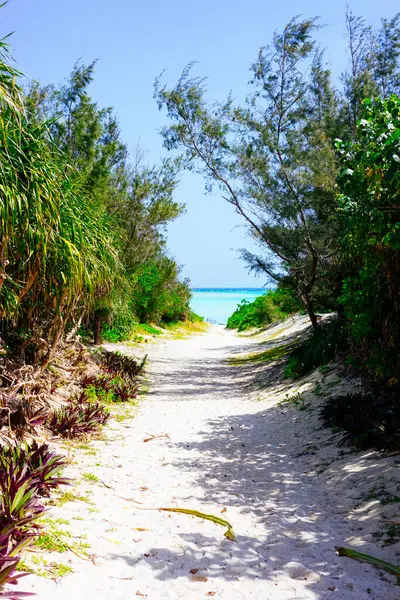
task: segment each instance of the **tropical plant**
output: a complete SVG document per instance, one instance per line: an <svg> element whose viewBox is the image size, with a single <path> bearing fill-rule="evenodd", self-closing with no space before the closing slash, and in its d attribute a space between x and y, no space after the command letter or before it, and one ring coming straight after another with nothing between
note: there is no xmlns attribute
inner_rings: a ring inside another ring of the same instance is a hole
<svg viewBox="0 0 400 600"><path fill-rule="evenodd" d="M0 532L0 598L15 600L35 595L25 592L13 591L4 589L4 586L16 585L22 577L26 576L27 573L17 572L17 567L20 560L20 554L29 544L31 540L27 538L21 541L12 547L10 544L10 531L6 533Z"/></svg>
<svg viewBox="0 0 400 600"><path fill-rule="evenodd" d="M0 598L20 598L32 595L24 592L5 590L3 586L16 584L26 573L17 573L16 569L20 560L20 554L31 542L38 533L40 528L37 520L45 513L45 508L38 497L42 495L48 495L51 490L58 486L67 484L68 480L59 475L66 463L64 458L50 451L48 445L31 442L21 446L7 446L2 448L0 454Z"/></svg>
<svg viewBox="0 0 400 600"><path fill-rule="evenodd" d="M4 446L0 452L0 472L8 470L12 464L14 469L31 475L34 477L37 487L36 494L49 496L51 490L60 486L69 484L69 480L61 476L61 472L65 467L67 463L64 457L50 450L48 444L40 444L36 441L23 444Z"/></svg>
<svg viewBox="0 0 400 600"><path fill-rule="evenodd" d="M121 375L109 374L93 376L86 376L82 381L82 387L87 391L93 390L96 396L102 399L105 397L113 402L126 402L136 397L139 392L139 385L130 378L125 378Z"/></svg>
<svg viewBox="0 0 400 600"><path fill-rule="evenodd" d="M144 154L139 148L134 157L133 165L129 164L127 148L122 141L118 123L113 110L109 108L100 108L89 95L89 87L94 78L95 62L88 65L76 64L67 82L59 88L51 86L41 87L36 83L32 85L27 98L28 113L35 119L51 120L50 134L53 141L65 155L70 166L66 172L78 171L88 194L93 198L97 207L101 207L112 220L112 225L118 239L116 244L120 261L119 268L115 270L112 285L104 289L101 285L96 288L94 300L82 320L93 330L96 345L100 344L103 334L108 341L117 341L128 338L138 320L162 318L165 307L170 308L171 287L175 286L186 303L183 308L177 307L180 316L188 311L189 291L187 285L179 281L179 269L174 261L165 257L165 231L167 223L182 213L184 207L175 201L173 195L178 182L179 161L164 160L160 166L149 166L144 163ZM147 298L140 281L143 273L148 271L148 265L156 265L156 287L148 290L151 300ZM81 309L88 305L82 299L77 310L73 311L73 322L81 324ZM151 304L151 312L142 309Z"/></svg>
<svg viewBox="0 0 400 600"><path fill-rule="evenodd" d="M137 362L134 358L117 352L109 351L105 349L102 349L100 356L101 365L106 372L113 374L120 374L129 379L135 381L137 377L142 371L146 363L147 355L146 355L141 362Z"/></svg>
<svg viewBox="0 0 400 600"><path fill-rule="evenodd" d="M66 438L70 438L86 436L95 432L108 421L110 414L104 406L97 402L92 402L87 400L83 402L72 401L62 408L55 411L47 423L47 427L54 433Z"/></svg>
<svg viewBox="0 0 400 600"><path fill-rule="evenodd" d="M52 142L50 133L51 123L30 119L27 110L18 110L11 102L5 102L0 117L0 183L2 191L2 201L0 205L0 315L5 335L15 332L25 332L21 342L23 350L30 348L35 359L47 364L68 323L94 302L96 296L104 294L110 286L117 263L117 254L106 214L83 189L80 177L69 165L57 146ZM12 86L12 92L22 98L22 92L13 81L16 72L2 59L0 66L0 87Z"/></svg>

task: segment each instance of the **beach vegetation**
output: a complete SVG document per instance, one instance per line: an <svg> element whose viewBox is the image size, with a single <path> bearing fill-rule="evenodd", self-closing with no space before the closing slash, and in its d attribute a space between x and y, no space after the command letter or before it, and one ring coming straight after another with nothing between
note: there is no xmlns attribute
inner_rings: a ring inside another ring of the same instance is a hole
<svg viewBox="0 0 400 600"><path fill-rule="evenodd" d="M279 346L275 346L266 349L262 351L253 353L246 355L240 355L229 359L229 364L237 366L248 364L261 363L280 361L288 355L290 351L293 346L291 343L286 345Z"/></svg>
<svg viewBox="0 0 400 600"><path fill-rule="evenodd" d="M17 571L21 555L24 550L42 535L41 530L40 518L45 514L45 508L42 502L42 495L49 495L49 491L67 482L59 473L65 464L62 457L50 452L46 445L39 446L36 442L31 445L27 444L23 448L13 447L3 448L0 457L0 592L3 597L18 598L18 591L14 594L3 588L11 584L15 584L23 574Z"/></svg>
<svg viewBox="0 0 400 600"><path fill-rule="evenodd" d="M381 450L393 450L398 451L400 447L400 390L398 386L389 390L384 390L374 387L365 392L355 392L343 395L334 396L325 401L320 411L320 417L324 425L332 427L335 431L341 435L341 443L346 444L351 444L360 449L375 448Z"/></svg>
<svg viewBox="0 0 400 600"><path fill-rule="evenodd" d="M309 316L315 335L303 342L289 358L287 375L301 376L341 355L348 365L361 370L388 386L399 381L399 339L400 323L399 300L399 172L400 14L382 21L377 30L347 8L345 17L349 62L343 69L340 85L334 85L331 71L316 40L320 23L318 19L295 17L280 31L276 32L268 45L261 47L251 67L250 91L245 103L237 104L232 95L221 101L209 101L204 78L193 76L194 64L188 65L175 85L169 86L158 78L155 83L155 99L169 119L162 132L165 147L184 162L188 169L202 175L209 191L216 189L242 219L260 249L259 255L244 249L242 255L251 270L263 276L265 281L289 289L293 298ZM229 319L227 326L241 330L281 319L280 306L274 306L272 293L251 303L243 302ZM318 312L338 312L338 322L328 326L318 318Z"/></svg>
<svg viewBox="0 0 400 600"><path fill-rule="evenodd" d="M308 374L317 368L325 366L334 359L339 357L340 353L345 353L348 347L348 341L342 321L336 318L333 318L323 324L308 337L304 338L293 347L288 356L288 361L285 370L285 375L292 378L298 378Z"/></svg>
<svg viewBox="0 0 400 600"><path fill-rule="evenodd" d="M295 298L291 289L279 285L276 290L272 290L263 295L258 297L252 302L244 300L240 303L235 311L229 318L226 325L228 329L236 329L240 332L253 328L262 328L274 322L285 319L292 314L299 312L302 308L301 302Z"/></svg>

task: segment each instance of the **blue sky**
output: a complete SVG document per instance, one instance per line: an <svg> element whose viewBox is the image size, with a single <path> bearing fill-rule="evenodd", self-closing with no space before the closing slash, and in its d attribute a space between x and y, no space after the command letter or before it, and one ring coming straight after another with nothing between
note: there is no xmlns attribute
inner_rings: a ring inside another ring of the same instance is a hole
<svg viewBox="0 0 400 600"><path fill-rule="evenodd" d="M92 94L101 106L114 106L119 119L124 139L133 151L138 142L147 149L149 162L157 162L164 153L158 130L166 121L152 97L154 78L164 69L167 83L174 83L187 63L197 60L196 74L207 76L210 96L222 100L231 90L238 101L245 97L250 65L256 56L259 47L268 43L275 29L281 29L293 15L318 16L326 26L318 34L322 45L327 48L326 59L338 76L346 63L344 32L345 0L333 2L311 0L279 2L268 0L206 0L191 2L180 0L151 0L143 1L125 0L9 0L8 5L0 11L1 34L16 31L11 41L18 64L27 76L45 83L61 83L79 57L86 63L99 58ZM169 227L169 249L183 266L183 274L190 277L193 285L203 287L262 286L265 282L248 274L245 266L239 258L237 248L250 246L241 220L219 196L205 195L202 178L187 173L183 178L177 193L178 200L187 204L187 212ZM382 16L391 17L399 9L398 0L352 0L351 7L356 14L363 14L371 24L378 24Z"/></svg>

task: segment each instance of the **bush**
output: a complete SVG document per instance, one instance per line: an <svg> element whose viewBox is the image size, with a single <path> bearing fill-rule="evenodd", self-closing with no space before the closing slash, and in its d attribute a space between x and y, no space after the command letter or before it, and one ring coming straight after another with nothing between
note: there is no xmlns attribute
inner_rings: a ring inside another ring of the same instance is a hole
<svg viewBox="0 0 400 600"><path fill-rule="evenodd" d="M381 391L374 391L367 393L353 393L332 398L326 401L320 411L319 415L325 426L343 429L346 433L342 437L342 443L351 443L359 449L366 449L372 447L382 450L400 450L400 390L397 386L397 389Z"/></svg>
<svg viewBox="0 0 400 600"><path fill-rule="evenodd" d="M191 310L190 310L187 316L187 320L192 323L197 323L204 322L204 317L201 316Z"/></svg>
<svg viewBox="0 0 400 600"><path fill-rule="evenodd" d="M54 412L47 423L47 427L54 433L67 438L81 437L96 432L100 427L106 423L110 415L106 408L97 402L89 402L86 395L83 402L73 401L66 406Z"/></svg>
<svg viewBox="0 0 400 600"><path fill-rule="evenodd" d="M153 261L145 264L140 267L135 275L135 279L132 305L133 311L139 322L144 323L152 322L157 323L165 322L184 321L190 312L189 304L191 296L188 280L180 281L179 276L180 269L175 261L165 256L160 256Z"/></svg>
<svg viewBox="0 0 400 600"><path fill-rule="evenodd" d="M342 256L352 267L346 275L340 300L344 313L348 320L352 344L351 349L353 360L358 366L366 367L375 377L400 380L400 359L398 349L400 345L400 228L398 199L400 192L399 162L400 148L400 99L394 95L387 99L364 100L363 118L358 122L358 135L356 141L346 143L338 141L337 146L342 169L338 181L340 189L339 206L343 222Z"/></svg>
<svg viewBox="0 0 400 600"><path fill-rule="evenodd" d="M135 398L139 392L138 384L130 379L125 379L119 376L115 376L111 374L104 374L106 375L92 376L86 376L82 381L82 385L90 397L93 392L94 399L98 399L104 402L126 402Z"/></svg>
<svg viewBox="0 0 400 600"><path fill-rule="evenodd" d="M0 456L0 597L17 599L30 595L25 593L7 591L3 589L5 585L16 584L24 574L15 572L20 559L19 553L30 544L33 537L38 534L39 528L37 521L45 512L45 508L38 497L44 494L48 494L49 490L59 485L67 483L66 479L60 477L60 471L66 464L64 458L51 452L46 444L40 445L35 442L20 447L14 446L8 446L1 449Z"/></svg>
<svg viewBox="0 0 400 600"><path fill-rule="evenodd" d="M133 381L136 381L137 376L142 372L147 358L147 354L141 362L138 362L132 357L103 349L100 356L102 368L108 373L122 376Z"/></svg>
<svg viewBox="0 0 400 600"><path fill-rule="evenodd" d="M66 461L63 456L57 454L50 450L48 444L39 444L35 441L32 442L16 446L7 446L2 448L0 452L0 471L7 471L13 464L14 472L25 473L33 476L36 482L38 495L50 496L50 490L56 488L61 485L68 485L70 481L59 475L66 465Z"/></svg>
<svg viewBox="0 0 400 600"><path fill-rule="evenodd" d="M303 341L289 353L288 363L285 369L285 375L289 377L295 378L304 376L316 368L321 366L329 362L335 358L339 351L345 350L348 345L346 332L342 323L339 319L336 318L323 325L313 332L311 336Z"/></svg>
<svg viewBox="0 0 400 600"><path fill-rule="evenodd" d="M234 313L229 317L226 327L229 329L238 329L238 331L243 331L255 327L259 328L269 324L275 321L283 319L301 309L301 304L293 295L291 291L285 287L278 287L276 290L267 292L266 294L258 297L251 303L245 300L240 303Z"/></svg>

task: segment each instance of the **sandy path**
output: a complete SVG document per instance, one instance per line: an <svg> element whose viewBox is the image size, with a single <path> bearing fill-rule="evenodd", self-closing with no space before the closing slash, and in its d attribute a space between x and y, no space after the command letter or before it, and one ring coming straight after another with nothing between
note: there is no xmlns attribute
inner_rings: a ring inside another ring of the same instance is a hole
<svg viewBox="0 0 400 600"><path fill-rule="evenodd" d="M314 458L305 450L312 444L324 443L329 436L304 423L302 412L272 408L272 399L262 399L247 390L249 373L228 365L225 360L229 355L251 348L255 342L251 338L241 339L217 326L206 334L182 340L163 341L149 348L149 377L151 388L135 419L108 427L108 441L95 443L97 456L81 450L70 474L94 473L103 483L82 483L79 493L89 494L92 505L82 502L71 502L52 510L52 516L68 519L75 535L85 534L96 556L95 565L68 553L65 557L76 571L56 583L32 575L19 585L21 589L33 589L41 600L122 599L144 597L154 600L198 599L212 597L227 600L321 600L326 599L393 600L400 597L391 580L381 576L373 567L336 557L334 547L351 541L362 519L352 522L348 517L348 507L355 494L351 481L341 489L344 474L336 478L316 477L312 467ZM162 506L192 508L224 517L231 522L238 537L235 543L224 539L224 528L190 516L138 509ZM146 435L169 435L144 443ZM190 569L199 569L193 577Z"/></svg>

